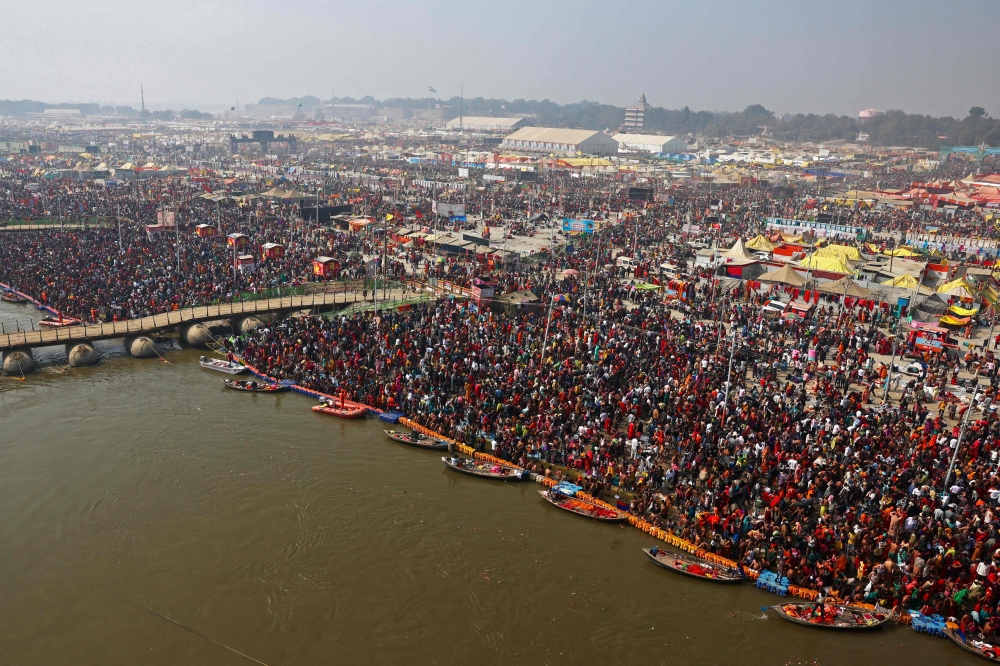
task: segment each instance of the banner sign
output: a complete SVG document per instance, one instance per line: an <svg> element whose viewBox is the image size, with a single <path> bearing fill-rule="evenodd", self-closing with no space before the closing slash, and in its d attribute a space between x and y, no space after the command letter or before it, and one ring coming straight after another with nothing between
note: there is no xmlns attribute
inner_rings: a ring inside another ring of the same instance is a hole
<svg viewBox="0 0 1000 666"><path fill-rule="evenodd" d="M433 201L432 204L432 211L437 214L450 217L455 216L463 216L466 214L465 203L452 203Z"/></svg>
<svg viewBox="0 0 1000 666"><path fill-rule="evenodd" d="M566 232L571 232L594 233L597 223L593 220L579 219L563 218L563 223L562 230Z"/></svg>

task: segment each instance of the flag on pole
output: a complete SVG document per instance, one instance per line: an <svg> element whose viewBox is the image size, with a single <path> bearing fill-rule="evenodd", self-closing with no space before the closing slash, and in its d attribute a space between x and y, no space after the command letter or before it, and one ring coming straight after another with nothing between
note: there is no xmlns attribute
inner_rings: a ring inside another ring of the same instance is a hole
<svg viewBox="0 0 1000 666"><path fill-rule="evenodd" d="M437 91L431 86L429 86L429 90L432 94L433 93L437 94Z"/></svg>
<svg viewBox="0 0 1000 666"><path fill-rule="evenodd" d="M392 220L394 216L391 214L387 214L386 217L386 221L388 221Z"/></svg>

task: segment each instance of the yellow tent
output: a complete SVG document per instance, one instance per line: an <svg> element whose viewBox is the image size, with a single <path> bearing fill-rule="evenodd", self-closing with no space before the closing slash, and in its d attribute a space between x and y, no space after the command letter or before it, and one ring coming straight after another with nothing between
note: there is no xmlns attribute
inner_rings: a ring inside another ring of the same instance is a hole
<svg viewBox="0 0 1000 666"><path fill-rule="evenodd" d="M845 261L857 261L861 258L859 250L855 247L836 244L831 244L816 251L813 256L824 257L834 257Z"/></svg>
<svg viewBox="0 0 1000 666"><path fill-rule="evenodd" d="M918 256L918 253L913 251L906 248L897 248L891 251L886 250L882 253L888 256L901 257L907 257Z"/></svg>
<svg viewBox="0 0 1000 666"><path fill-rule="evenodd" d="M907 289L913 289L917 284L917 279L913 276L909 274L904 274L880 283L885 285Z"/></svg>
<svg viewBox="0 0 1000 666"><path fill-rule="evenodd" d="M948 310L953 313L959 317L970 317L974 315L978 312L978 307L969 309L964 308L957 305L952 305Z"/></svg>
<svg viewBox="0 0 1000 666"><path fill-rule="evenodd" d="M814 255L803 260L796 264L798 267L848 274L853 272L851 268L841 259L837 257L828 257L818 256Z"/></svg>
<svg viewBox="0 0 1000 666"><path fill-rule="evenodd" d="M975 298L975 290L966 282L964 278L959 278L938 287L937 292L949 296L957 296L961 298Z"/></svg>
<svg viewBox="0 0 1000 666"><path fill-rule="evenodd" d="M754 250L766 252L772 252L775 247L767 238L762 235L759 235L752 239L745 244L746 247Z"/></svg>

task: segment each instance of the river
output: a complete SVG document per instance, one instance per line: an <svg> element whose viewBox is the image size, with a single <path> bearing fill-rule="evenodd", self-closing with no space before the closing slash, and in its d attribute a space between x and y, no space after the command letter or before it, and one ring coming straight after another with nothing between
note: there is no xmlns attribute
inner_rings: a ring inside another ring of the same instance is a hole
<svg viewBox="0 0 1000 666"><path fill-rule="evenodd" d="M653 541L632 527L595 524L545 504L534 483L500 484L447 471L438 455L388 441L377 418L350 422L311 413L312 402L302 395L250 395L224 390L221 375L200 369L197 350L166 349L163 361L127 358L118 342L99 343L100 366L66 370L61 348L42 350L42 368L24 381L0 377L0 634L0 664L95 665L254 664L212 640L270 666L326 664L723 664L758 665L983 664L944 641L899 626L855 635L800 627L760 612L779 598L749 586L721 586L690 580L658 568L639 550ZM0 320L5 327L37 317L32 308L0 303Z"/></svg>

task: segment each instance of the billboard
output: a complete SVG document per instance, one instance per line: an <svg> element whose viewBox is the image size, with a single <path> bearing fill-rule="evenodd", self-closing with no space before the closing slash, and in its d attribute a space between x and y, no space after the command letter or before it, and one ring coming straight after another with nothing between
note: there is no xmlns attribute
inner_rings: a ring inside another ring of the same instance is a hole
<svg viewBox="0 0 1000 666"><path fill-rule="evenodd" d="M436 214L450 217L461 216L465 216L466 212L465 207L465 203L452 203L433 201L432 204L432 211Z"/></svg>
<svg viewBox="0 0 1000 666"><path fill-rule="evenodd" d="M639 201L653 201L654 191L652 188L633 187L629 187L627 194L627 198L630 200Z"/></svg>
<svg viewBox="0 0 1000 666"><path fill-rule="evenodd" d="M598 225L594 220L563 218L562 230L565 232L588 233L593 233Z"/></svg>

